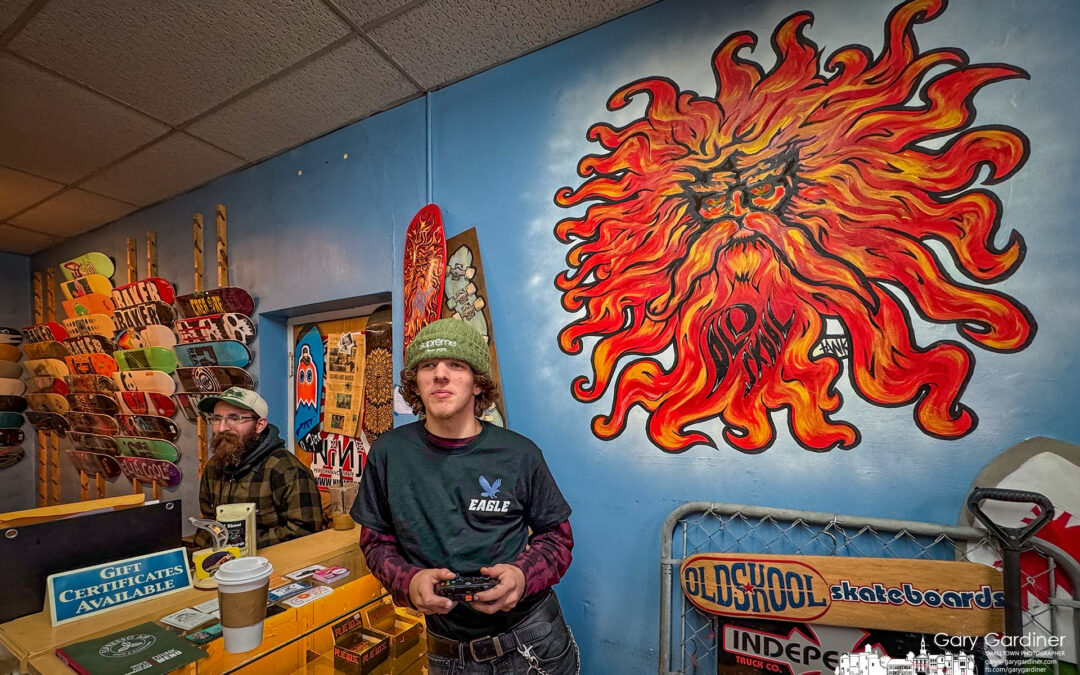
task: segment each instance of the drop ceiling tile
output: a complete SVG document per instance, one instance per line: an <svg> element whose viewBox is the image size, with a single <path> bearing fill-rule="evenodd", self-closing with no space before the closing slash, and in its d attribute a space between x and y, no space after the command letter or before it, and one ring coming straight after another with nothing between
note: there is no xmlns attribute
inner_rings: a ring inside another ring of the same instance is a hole
<svg viewBox="0 0 1080 675"><path fill-rule="evenodd" d="M64 187L64 185L4 167L0 167L0 221L41 200Z"/></svg>
<svg viewBox="0 0 1080 675"><path fill-rule="evenodd" d="M404 77L363 40L358 37L196 122L187 131L252 161L275 154L386 108L418 92Z"/></svg>
<svg viewBox="0 0 1080 675"><path fill-rule="evenodd" d="M167 131L167 127L145 116L7 54L0 53L0 164L64 183L70 183L146 143Z"/></svg>
<svg viewBox="0 0 1080 675"><path fill-rule="evenodd" d="M148 205L194 188L245 164L243 160L184 133L174 133L79 185L95 193L142 206Z"/></svg>
<svg viewBox="0 0 1080 675"><path fill-rule="evenodd" d="M206 0L179 2L51 0L8 45L9 49L171 124L182 123L339 39L351 29L319 0L277 0L256 3L249 0Z"/></svg>
<svg viewBox="0 0 1080 675"><path fill-rule="evenodd" d="M29 255L33 254L60 242L60 238L24 229L7 224L0 224L0 251Z"/></svg>
<svg viewBox="0 0 1080 675"><path fill-rule="evenodd" d="M0 5L0 33L3 33L22 13L34 0L4 0Z"/></svg>
<svg viewBox="0 0 1080 675"><path fill-rule="evenodd" d="M654 0L559 0L537 3L532 0L432 0L398 16L370 32L371 38L425 88L438 87L511 59L649 4Z"/></svg>
<svg viewBox="0 0 1080 675"><path fill-rule="evenodd" d="M38 232L65 237L75 236L117 219L135 210L135 206L77 189L69 189L50 199L38 206L9 220L10 224Z"/></svg>
<svg viewBox="0 0 1080 675"><path fill-rule="evenodd" d="M413 0L337 0L338 7L353 21L359 26L367 24L407 4Z"/></svg>

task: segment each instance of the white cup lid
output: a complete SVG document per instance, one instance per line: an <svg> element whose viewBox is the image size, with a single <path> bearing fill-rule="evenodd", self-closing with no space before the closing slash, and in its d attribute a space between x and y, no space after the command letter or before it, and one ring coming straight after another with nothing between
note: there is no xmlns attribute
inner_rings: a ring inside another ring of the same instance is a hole
<svg viewBox="0 0 1080 675"><path fill-rule="evenodd" d="M249 556L228 561L221 565L213 577L220 583L241 583L269 576L274 568L265 557L257 556Z"/></svg>

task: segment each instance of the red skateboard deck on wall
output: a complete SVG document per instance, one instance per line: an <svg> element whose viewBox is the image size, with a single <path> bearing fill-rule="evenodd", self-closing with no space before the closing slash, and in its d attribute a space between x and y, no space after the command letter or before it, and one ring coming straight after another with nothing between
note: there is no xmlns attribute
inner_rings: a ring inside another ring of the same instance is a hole
<svg viewBox="0 0 1080 675"><path fill-rule="evenodd" d="M404 317L403 348L407 348L415 335L422 327L439 318L441 307L447 255L445 237L440 210L435 204L428 204L421 209L411 221L406 234L404 254Z"/></svg>
<svg viewBox="0 0 1080 675"><path fill-rule="evenodd" d="M173 417L177 411L177 406L169 396L154 392L132 391L116 392L114 396L122 414L139 415L154 415L169 418Z"/></svg>
<svg viewBox="0 0 1080 675"><path fill-rule="evenodd" d="M112 300L117 308L126 307L149 302L158 301L167 304L172 304L175 299L175 291L172 285L164 279L156 277L150 277L142 280L115 288L112 292Z"/></svg>
<svg viewBox="0 0 1080 675"><path fill-rule="evenodd" d="M255 325L249 317L240 313L228 313L203 316L185 319L178 319L173 326L181 343L206 342L232 340L250 344L254 339L256 334Z"/></svg>
<svg viewBox="0 0 1080 675"><path fill-rule="evenodd" d="M62 341L68 337L68 333L66 328L57 322L47 322L23 328L23 334L28 342L57 341Z"/></svg>
<svg viewBox="0 0 1080 675"><path fill-rule="evenodd" d="M254 300L248 292L240 288L234 287L223 287L175 297L175 303L184 319L219 314L237 313L249 316L253 313L255 306Z"/></svg>
<svg viewBox="0 0 1080 675"><path fill-rule="evenodd" d="M33 376L25 379L26 389L26 393L32 394L43 393L53 393L63 395L69 394L70 389L66 382L62 379L51 376Z"/></svg>

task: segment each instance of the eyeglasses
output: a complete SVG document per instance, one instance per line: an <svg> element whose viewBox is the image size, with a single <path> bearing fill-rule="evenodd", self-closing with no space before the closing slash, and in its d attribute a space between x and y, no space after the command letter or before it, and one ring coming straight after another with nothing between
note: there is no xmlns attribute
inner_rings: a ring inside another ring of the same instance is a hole
<svg viewBox="0 0 1080 675"><path fill-rule="evenodd" d="M205 415L205 418L210 425L217 425L224 422L226 426L234 427L244 422L257 419L255 416L242 416L234 414L230 414L224 416L216 414Z"/></svg>

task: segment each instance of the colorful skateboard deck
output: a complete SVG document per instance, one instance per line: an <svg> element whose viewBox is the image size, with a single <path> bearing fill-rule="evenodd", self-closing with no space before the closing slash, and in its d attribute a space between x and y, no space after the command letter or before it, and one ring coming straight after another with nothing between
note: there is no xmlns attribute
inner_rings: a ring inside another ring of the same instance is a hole
<svg viewBox="0 0 1080 675"><path fill-rule="evenodd" d="M163 417L148 415L119 415L115 418L125 435L174 441L178 439L180 434L179 429L172 420Z"/></svg>
<svg viewBox="0 0 1080 675"><path fill-rule="evenodd" d="M155 415L168 418L173 417L177 411L177 405L170 397L160 393L136 391L123 391L113 395L119 407L121 414L140 415Z"/></svg>
<svg viewBox="0 0 1080 675"><path fill-rule="evenodd" d="M37 360L29 360L24 362L24 366L29 374L35 376L44 376L63 377L69 375L70 371L65 361L54 359L41 359Z"/></svg>
<svg viewBox="0 0 1080 675"><path fill-rule="evenodd" d="M68 388L69 392L64 393L86 393L109 394L118 391L118 385L109 377L97 375L69 375L62 380Z"/></svg>
<svg viewBox="0 0 1080 675"><path fill-rule="evenodd" d="M23 341L23 336L20 330L13 327L0 327L0 344L17 345L21 344Z"/></svg>
<svg viewBox="0 0 1080 675"><path fill-rule="evenodd" d="M175 372L179 379L183 390L190 392L222 392L233 386L249 389L254 388L254 382L250 374L241 368L233 367L222 367L204 366L189 368L178 368Z"/></svg>
<svg viewBox="0 0 1080 675"><path fill-rule="evenodd" d="M61 282L60 287L65 299L69 301L73 299L91 295L99 295L110 299L110 306L113 287L108 278L100 274L92 274L86 276Z"/></svg>
<svg viewBox="0 0 1080 675"><path fill-rule="evenodd" d="M63 395L56 394L27 394L25 398L27 403L32 410L36 412L43 412L64 413L70 411L70 405Z"/></svg>
<svg viewBox="0 0 1080 675"><path fill-rule="evenodd" d="M119 457L121 470L128 479L156 483L168 487L173 487L181 483L182 475L178 466L168 461L138 457Z"/></svg>
<svg viewBox="0 0 1080 675"><path fill-rule="evenodd" d="M66 339L68 335L66 328L57 322L45 322L47 323L38 324L24 328L23 333L28 342L36 342L56 340L58 341Z"/></svg>
<svg viewBox="0 0 1080 675"><path fill-rule="evenodd" d="M16 429L21 427L25 422L25 418L21 413L13 412L0 412L0 429Z"/></svg>
<svg viewBox="0 0 1080 675"><path fill-rule="evenodd" d="M213 395L213 392L178 392L171 397L177 407L188 421L193 422L197 421L201 413L198 408L199 402L204 398Z"/></svg>
<svg viewBox="0 0 1080 675"><path fill-rule="evenodd" d="M393 426L393 362L392 353L393 345L392 312L388 305L378 309L369 317L365 333L365 396L363 416L363 430L369 444Z"/></svg>
<svg viewBox="0 0 1080 675"><path fill-rule="evenodd" d="M69 394L70 389L66 382L62 379L51 376L34 376L26 379L26 393L32 394L41 393L53 393L63 395Z"/></svg>
<svg viewBox="0 0 1080 675"><path fill-rule="evenodd" d="M441 212L435 204L427 204L417 213L409 224L406 235L404 251L404 317L403 348L407 348L415 335L422 327L439 318L443 294L443 287L447 256L445 236L442 223Z"/></svg>
<svg viewBox="0 0 1080 675"><path fill-rule="evenodd" d="M50 340L48 341L29 343L23 346L23 352L26 358L30 360L34 360L50 358L62 360L73 353L64 342Z"/></svg>
<svg viewBox="0 0 1080 675"><path fill-rule="evenodd" d="M2 429L0 432L0 446L13 446L21 444L25 439L25 433L20 429Z"/></svg>
<svg viewBox="0 0 1080 675"><path fill-rule="evenodd" d="M60 269L65 279L69 280L95 274L99 274L107 278L111 278L115 272L115 266L111 258L100 252L90 252L60 264Z"/></svg>
<svg viewBox="0 0 1080 675"><path fill-rule="evenodd" d="M236 341L220 341L177 345L174 349L179 363L185 367L211 366L234 367L243 368L251 362L251 354L245 345Z"/></svg>
<svg viewBox="0 0 1080 675"><path fill-rule="evenodd" d="M93 314L100 314L112 316L115 308L110 297L102 294L91 294L63 302L63 309L67 317L71 318Z"/></svg>
<svg viewBox="0 0 1080 675"><path fill-rule="evenodd" d="M175 380L167 374L159 371L147 370L143 371L120 371L113 374L113 380L116 384L119 391L138 391L159 393L170 397L175 392L176 388Z"/></svg>
<svg viewBox="0 0 1080 675"><path fill-rule="evenodd" d="M181 343L205 342L230 340L238 341L249 345L255 338L255 325L249 317L240 313L225 313L177 320L173 326Z"/></svg>
<svg viewBox="0 0 1080 675"><path fill-rule="evenodd" d="M18 412L20 413L26 410L28 403L25 397L10 395L0 395L0 411L11 412Z"/></svg>
<svg viewBox="0 0 1080 675"><path fill-rule="evenodd" d="M128 307L149 302L158 301L167 304L172 304L175 299L175 291L172 285L164 279L156 277L150 277L139 281L117 287L112 292L112 299L116 308Z"/></svg>
<svg viewBox="0 0 1080 675"><path fill-rule="evenodd" d="M116 400L111 396L104 394L82 393L74 393L65 397L71 410L79 412L87 412L108 415L115 415L120 412L120 408Z"/></svg>
<svg viewBox="0 0 1080 675"><path fill-rule="evenodd" d="M68 450L67 454L73 465L79 472L93 476L100 475L107 479L114 479L120 475L121 469L117 459L107 455L79 450Z"/></svg>
<svg viewBox="0 0 1080 675"><path fill-rule="evenodd" d="M140 329L126 329L117 336L116 343L119 349L135 349L149 347L158 347L173 348L177 343L177 337L169 327L162 325L154 324Z"/></svg>
<svg viewBox="0 0 1080 675"><path fill-rule="evenodd" d="M0 395L7 396L21 396L25 393L26 387L26 383L21 380L12 378L4 378L0 380Z"/></svg>
<svg viewBox="0 0 1080 675"><path fill-rule="evenodd" d="M141 329L154 324L169 326L176 318L176 312L172 306L159 301L153 301L116 309L113 318L117 330L124 329Z"/></svg>
<svg viewBox="0 0 1080 675"><path fill-rule="evenodd" d="M63 326L71 336L80 336L101 335L110 336L114 334L116 330L116 325L111 317L101 314L92 314L63 320Z"/></svg>
<svg viewBox="0 0 1080 675"><path fill-rule="evenodd" d="M116 351L117 347L113 340L106 336L97 334L86 335L73 337L64 340L62 344L69 350L71 354L80 354L103 353L110 354Z"/></svg>
<svg viewBox="0 0 1080 675"><path fill-rule="evenodd" d="M18 379L23 373L23 369L20 363L12 361L0 361L0 378Z"/></svg>
<svg viewBox="0 0 1080 675"><path fill-rule="evenodd" d="M105 415L92 413L74 412L68 412L63 415L70 425L72 431L103 435L115 436L120 434L120 426L115 418Z"/></svg>
<svg viewBox="0 0 1080 675"><path fill-rule="evenodd" d="M77 432L71 431L67 437L78 450L103 454L114 457L120 456L121 452L116 439L110 436Z"/></svg>
<svg viewBox="0 0 1080 675"><path fill-rule="evenodd" d="M115 440L121 453L125 456L134 457L140 457L175 462L179 461L180 455L179 451L173 443L160 439L119 436Z"/></svg>
<svg viewBox="0 0 1080 675"><path fill-rule="evenodd" d="M71 425L62 414L56 413L46 412L26 411L26 417L31 424L39 430L54 431L64 436L71 429Z"/></svg>
<svg viewBox="0 0 1080 675"><path fill-rule="evenodd" d="M248 292L236 287L224 287L175 297L175 302L183 318L191 318L209 315L236 313L250 316L253 312L255 307L254 300Z"/></svg>
<svg viewBox="0 0 1080 675"><path fill-rule="evenodd" d="M67 357L64 360L72 374L95 374L109 377L119 369L115 358L106 354L81 354Z"/></svg>
<svg viewBox="0 0 1080 675"><path fill-rule="evenodd" d="M170 349L162 347L147 347L145 348L115 351L113 355L120 370L156 370L167 373L171 373L176 369L177 361L175 353Z"/></svg>
<svg viewBox="0 0 1080 675"><path fill-rule="evenodd" d="M322 416L320 410L324 377L325 360L323 338L317 326L312 326L300 336L295 347L295 396L294 427L295 437L298 441L318 427Z"/></svg>
<svg viewBox="0 0 1080 675"><path fill-rule="evenodd" d="M18 347L14 345L4 344L0 344L0 360L13 362L17 362L22 357Z"/></svg>

